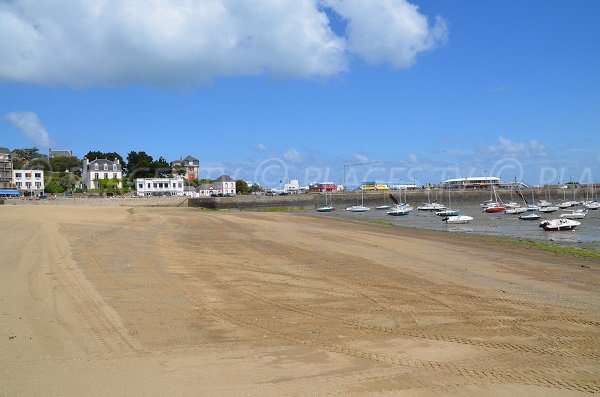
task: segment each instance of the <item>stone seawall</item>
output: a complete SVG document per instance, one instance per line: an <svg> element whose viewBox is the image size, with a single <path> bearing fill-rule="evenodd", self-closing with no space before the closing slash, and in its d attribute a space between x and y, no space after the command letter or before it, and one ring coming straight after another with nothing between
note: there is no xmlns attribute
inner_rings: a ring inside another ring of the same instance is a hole
<svg viewBox="0 0 600 397"><path fill-rule="evenodd" d="M221 198L196 198L188 200L188 206L211 209L232 209L265 211L282 208L302 210L303 209L313 209L319 206L325 205L325 194L299 194L284 196L241 196ZM400 191L380 192L365 192L364 196L359 192L339 192L328 195L328 202L333 199L333 205L339 208L360 204L363 200L365 205L373 207L384 204L393 205L390 193L400 201L406 201L414 205L430 201L436 201L448 205L448 190L432 190L428 192L424 190L407 191L404 199L405 192L402 192L402 200L400 200ZM477 205L485 200L489 200L491 192L487 190L470 191L460 190L455 190L450 192L453 207L456 206ZM526 189L521 192L527 201L532 201L532 191L535 201L543 199L556 203L574 198L572 190L565 191L556 189L551 191L547 191L539 189ZM507 202L511 201L511 190L496 190L502 201ZM585 192L580 188L576 193L577 200L585 199ZM519 203L523 202L516 192L512 190L512 200Z"/></svg>
<svg viewBox="0 0 600 397"><path fill-rule="evenodd" d="M96 198L76 198L58 197L54 199L37 200L23 199L24 198L6 200L6 205L40 205L44 206L55 205L96 206L125 207L187 207L187 197L119 197L104 198L100 197Z"/></svg>

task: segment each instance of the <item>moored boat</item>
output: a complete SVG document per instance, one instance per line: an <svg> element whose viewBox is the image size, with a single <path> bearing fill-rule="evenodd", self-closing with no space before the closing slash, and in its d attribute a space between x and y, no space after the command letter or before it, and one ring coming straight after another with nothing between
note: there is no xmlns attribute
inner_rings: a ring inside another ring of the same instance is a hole
<svg viewBox="0 0 600 397"><path fill-rule="evenodd" d="M445 217L445 218L441 220L445 222L448 224L466 224L473 220L474 218L470 216L462 215L454 215L456 216L451 216Z"/></svg>
<svg viewBox="0 0 600 397"><path fill-rule="evenodd" d="M540 222L539 227L549 231L561 231L572 230L581 224L580 222L575 220L570 219L566 219L557 219L547 220Z"/></svg>
<svg viewBox="0 0 600 397"><path fill-rule="evenodd" d="M412 211L412 207L407 205L398 205L391 208L390 211L387 211L387 215L394 216L403 216L407 215Z"/></svg>
<svg viewBox="0 0 600 397"><path fill-rule="evenodd" d="M588 211L585 209L579 209L568 213L564 213L560 215L560 218L573 219L582 219L587 215Z"/></svg>
<svg viewBox="0 0 600 397"><path fill-rule="evenodd" d="M542 217L538 214L533 213L531 214L521 215L520 214L519 219L524 220L537 220L541 218Z"/></svg>
<svg viewBox="0 0 600 397"><path fill-rule="evenodd" d="M505 211L505 214L520 214L528 211L528 209L524 207L515 207L511 208L507 208Z"/></svg>
<svg viewBox="0 0 600 397"><path fill-rule="evenodd" d="M558 211L560 209L556 206L541 206L538 211L544 213L550 213Z"/></svg>
<svg viewBox="0 0 600 397"><path fill-rule="evenodd" d="M349 207L348 207L344 210L351 212L365 212L370 210L372 208L361 205L357 205Z"/></svg>

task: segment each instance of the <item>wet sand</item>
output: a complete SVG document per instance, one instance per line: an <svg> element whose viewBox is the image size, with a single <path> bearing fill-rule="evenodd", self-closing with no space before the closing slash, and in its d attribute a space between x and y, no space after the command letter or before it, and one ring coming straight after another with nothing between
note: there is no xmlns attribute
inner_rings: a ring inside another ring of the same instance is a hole
<svg viewBox="0 0 600 397"><path fill-rule="evenodd" d="M210 212L184 208L119 208L48 206L0 206L2 233L0 244L0 395L246 395L485 395L511 396L586 395L600 392L600 263L592 261L429 231L410 230L343 220L285 214Z"/></svg>

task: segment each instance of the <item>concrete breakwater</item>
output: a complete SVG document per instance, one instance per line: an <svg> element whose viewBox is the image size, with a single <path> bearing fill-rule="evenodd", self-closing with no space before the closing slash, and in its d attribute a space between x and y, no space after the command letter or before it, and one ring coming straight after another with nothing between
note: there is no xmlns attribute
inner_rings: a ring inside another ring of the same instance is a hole
<svg viewBox="0 0 600 397"><path fill-rule="evenodd" d="M284 196L242 196L218 198L194 198L188 200L188 206L211 209L233 209L263 211L267 211L280 208L295 210L303 210L314 209L319 206L325 205L325 194L299 194ZM376 192L365 192L363 196L360 192L337 192L327 196L328 204L332 199L333 205L341 209L348 206L360 204L364 201L365 205L373 207L384 204L393 205L390 193L400 201L406 201L414 205L418 205L423 202L436 201L447 205L449 201L448 190L437 189L429 191L421 190L402 192L402 200L400 200L400 191ZM488 190L454 190L449 192L453 207L464 205L475 205L490 199L492 193ZM544 199L556 203L573 198L573 191L556 189L551 191L539 189L527 189L521 191L526 200L532 202L532 192L534 201ZM511 200L517 202L523 202L516 191L506 190L496 190L502 201L507 202ZM580 189L575 191L575 197L579 200L585 199L585 192Z"/></svg>

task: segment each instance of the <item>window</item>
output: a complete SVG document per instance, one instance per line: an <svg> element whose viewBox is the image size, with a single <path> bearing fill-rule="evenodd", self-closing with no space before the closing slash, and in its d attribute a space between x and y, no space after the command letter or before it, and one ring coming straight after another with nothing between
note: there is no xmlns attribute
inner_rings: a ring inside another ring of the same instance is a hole
<svg viewBox="0 0 600 397"><path fill-rule="evenodd" d="M143 188L143 184L141 183L139 184L138 185L138 189L142 189Z"/></svg>
<svg viewBox="0 0 600 397"><path fill-rule="evenodd" d="M99 170L99 165L98 164L94 164L94 170Z"/></svg>
<svg viewBox="0 0 600 397"><path fill-rule="evenodd" d="M108 175L110 175L108 173L104 173L104 179L108 179Z"/></svg>
<svg viewBox="0 0 600 397"><path fill-rule="evenodd" d="M41 178L41 173L35 173L35 178Z"/></svg>
<svg viewBox="0 0 600 397"><path fill-rule="evenodd" d="M25 177L27 178L31 178L32 174L31 172L27 172L26 174L25 172Z"/></svg>
<svg viewBox="0 0 600 397"><path fill-rule="evenodd" d="M26 182L26 186L27 188L31 188L32 185L31 182Z"/></svg>
<svg viewBox="0 0 600 397"><path fill-rule="evenodd" d="M117 169L117 165L115 164L113 164L113 170L116 171Z"/></svg>
<svg viewBox="0 0 600 397"><path fill-rule="evenodd" d="M37 188L41 188L41 182L35 182L36 189Z"/></svg>
<svg viewBox="0 0 600 397"><path fill-rule="evenodd" d="M178 187L181 188L182 187L182 183L180 182L179 181Z"/></svg>
<svg viewBox="0 0 600 397"><path fill-rule="evenodd" d="M105 171L108 170L108 165L106 164L104 164L103 167Z"/></svg>
<svg viewBox="0 0 600 397"><path fill-rule="evenodd" d="M15 176L17 178L21 178L22 177L22 173L16 173Z"/></svg>
<svg viewBox="0 0 600 397"><path fill-rule="evenodd" d="M147 185L148 190L149 189L151 188L151 184L149 182Z"/></svg>
<svg viewBox="0 0 600 397"><path fill-rule="evenodd" d="M94 176L95 176L94 179L99 179L99 173L95 173Z"/></svg>
<svg viewBox="0 0 600 397"><path fill-rule="evenodd" d="M22 186L22 182L16 182L16 187L19 188Z"/></svg>
<svg viewBox="0 0 600 397"><path fill-rule="evenodd" d="M113 178L117 179L115 178L117 178L117 173L113 173Z"/></svg>

